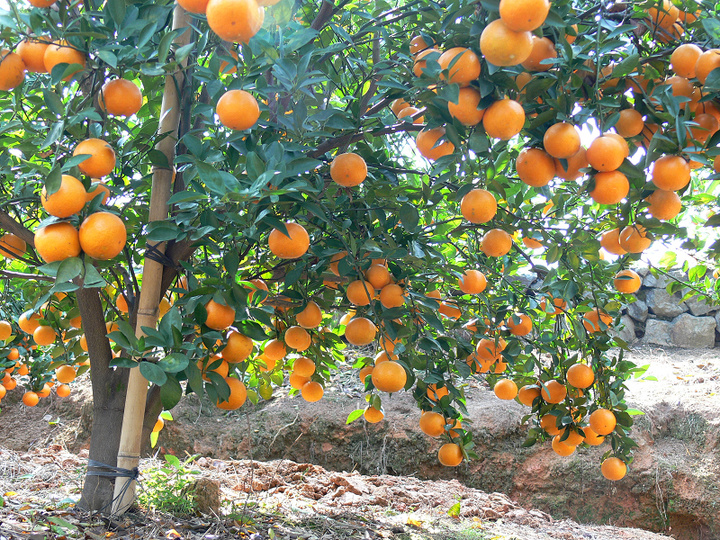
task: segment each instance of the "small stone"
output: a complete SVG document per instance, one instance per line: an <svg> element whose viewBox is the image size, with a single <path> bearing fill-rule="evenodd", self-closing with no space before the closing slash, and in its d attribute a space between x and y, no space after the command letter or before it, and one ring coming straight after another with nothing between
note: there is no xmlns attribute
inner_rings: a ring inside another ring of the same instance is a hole
<svg viewBox="0 0 720 540"><path fill-rule="evenodd" d="M641 300L636 299L636 301L628 305L627 312L630 317L636 321L643 322L647 319L648 315L648 307L647 303Z"/></svg>
<svg viewBox="0 0 720 540"><path fill-rule="evenodd" d="M632 344L637 340L635 330L635 324L632 318L628 315L623 315L620 320L620 324L618 328L613 331L614 335L628 344Z"/></svg>
<svg viewBox="0 0 720 540"><path fill-rule="evenodd" d="M650 311L661 317L673 318L687 311L687 306L681 300L683 296L679 293L669 295L665 289L656 288L649 291L647 295L647 304Z"/></svg>
<svg viewBox="0 0 720 540"><path fill-rule="evenodd" d="M685 301L685 303L689 309L691 314L695 316L701 316L706 315L712 311L713 311L718 307L712 305L707 302L707 297L699 296L694 296Z"/></svg>
<svg viewBox="0 0 720 540"><path fill-rule="evenodd" d="M672 323L656 319L648 319L646 325L645 333L642 341L644 344L648 344L666 346L671 346L670 337L670 331L672 327Z"/></svg>
<svg viewBox="0 0 720 540"><path fill-rule="evenodd" d="M670 336L673 345L678 347L695 349L714 348L716 323L714 317L695 317L685 312L673 321Z"/></svg>
<svg viewBox="0 0 720 540"><path fill-rule="evenodd" d="M207 478L199 478L192 484L191 491L194 496L195 507L198 512L204 514L210 514L219 515L220 511L220 485L218 481Z"/></svg>

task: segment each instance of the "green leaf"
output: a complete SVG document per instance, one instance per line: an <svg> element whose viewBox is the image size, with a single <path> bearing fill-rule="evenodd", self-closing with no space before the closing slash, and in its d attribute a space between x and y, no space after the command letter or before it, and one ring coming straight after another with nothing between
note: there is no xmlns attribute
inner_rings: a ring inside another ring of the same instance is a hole
<svg viewBox="0 0 720 540"><path fill-rule="evenodd" d="M52 195L59 190L62 182L62 178L61 169L56 166L50 172L45 179L45 185L46 191L48 195Z"/></svg>
<svg viewBox="0 0 720 540"><path fill-rule="evenodd" d="M157 362L157 364L160 368L167 373L178 373L184 370L189 365L189 359L186 355L179 353L172 353Z"/></svg>
<svg viewBox="0 0 720 540"><path fill-rule="evenodd" d="M168 376L166 382L160 387L160 399L164 409L168 410L174 408L182 397L183 391L181 385L174 376ZM161 416L165 414L164 411Z"/></svg>
<svg viewBox="0 0 720 540"><path fill-rule="evenodd" d="M447 512L448 516L456 518L460 516L461 506L461 504L462 503L458 502L453 505L450 508Z"/></svg>
<svg viewBox="0 0 720 540"><path fill-rule="evenodd" d="M403 203L399 209L398 216L401 221L404 228L409 231L414 231L417 229L419 221L419 214L416 207L409 203Z"/></svg>
<svg viewBox="0 0 720 540"><path fill-rule="evenodd" d="M105 280L99 273L92 262L86 259L84 267L84 275L83 286L87 288L98 288L103 287L107 284Z"/></svg>
<svg viewBox="0 0 720 540"><path fill-rule="evenodd" d="M364 413L364 409L356 409L349 414L346 421L346 425L347 425L353 422L361 417Z"/></svg>
<svg viewBox="0 0 720 540"><path fill-rule="evenodd" d="M71 257L63 260L58 269L56 278L58 282L68 282L79 276L82 272L84 268L83 261L78 257Z"/></svg>
<svg viewBox="0 0 720 540"><path fill-rule="evenodd" d="M126 5L125 0L108 0L106 6L106 10L109 12L110 16L117 26L119 27L123 21L125 17L126 9Z"/></svg>
<svg viewBox="0 0 720 540"><path fill-rule="evenodd" d="M167 380L167 376L165 372L160 367L153 363L145 361L141 361L139 365L140 372L147 380L160 386L164 385Z"/></svg>

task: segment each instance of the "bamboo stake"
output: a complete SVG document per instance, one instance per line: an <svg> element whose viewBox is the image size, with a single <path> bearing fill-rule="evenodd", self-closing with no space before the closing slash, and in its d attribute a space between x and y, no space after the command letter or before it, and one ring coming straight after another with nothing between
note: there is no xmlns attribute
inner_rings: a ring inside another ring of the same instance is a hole
<svg viewBox="0 0 720 540"><path fill-rule="evenodd" d="M180 97L177 91L184 87L184 71L180 71L166 76L158 135L171 133L159 142L156 148L165 155L169 164L169 168L154 167L153 174L149 218L149 222L167 219L168 215L168 201L172 191L173 167L180 116ZM129 377L117 463L117 468L132 469L138 466L141 444L141 437L149 382L140 373L139 368L132 368ZM145 326L153 328L156 326L161 292L163 265L146 256L144 261L143 280L139 298L136 327L136 334L139 338L144 335L141 328ZM118 515L124 513L131 505L135 498L135 482L124 478L117 478L115 485L112 514ZM192 33L189 28L189 17L187 12L176 4L173 15L173 30L184 28L188 29L174 40L177 47L189 44ZM160 254L164 254L166 245L162 243L154 247ZM183 69L188 64L184 60Z"/></svg>

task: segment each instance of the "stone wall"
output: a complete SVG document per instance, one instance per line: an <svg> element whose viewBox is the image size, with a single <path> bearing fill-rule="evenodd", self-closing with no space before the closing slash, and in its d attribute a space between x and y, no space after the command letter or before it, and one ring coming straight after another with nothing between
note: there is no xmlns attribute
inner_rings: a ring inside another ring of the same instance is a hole
<svg viewBox="0 0 720 540"><path fill-rule="evenodd" d="M720 339L720 306L713 306L694 298L682 301L685 292L669 295L666 288L675 278L681 281L687 281L687 276L679 271L671 273L671 277L653 275L646 269L635 269L643 278L642 288L636 294L636 300L625 309L621 321L624 326L619 332L619 337L630 343L697 349L713 348Z"/></svg>

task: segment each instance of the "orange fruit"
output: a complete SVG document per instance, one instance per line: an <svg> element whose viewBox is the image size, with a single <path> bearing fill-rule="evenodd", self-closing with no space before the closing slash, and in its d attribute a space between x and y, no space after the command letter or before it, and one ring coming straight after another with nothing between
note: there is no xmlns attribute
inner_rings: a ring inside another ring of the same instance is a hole
<svg viewBox="0 0 720 540"><path fill-rule="evenodd" d="M404 388L407 381L407 375L404 368L397 362L391 360L376 365L373 370L371 376L373 384L379 391L391 393L396 392Z"/></svg>
<svg viewBox="0 0 720 540"><path fill-rule="evenodd" d="M374 368L374 366L365 366L358 373L361 383L365 384L365 383L367 376L371 374Z"/></svg>
<svg viewBox="0 0 720 540"><path fill-rule="evenodd" d="M411 106L403 99L399 98L393 101L390 106L393 113L397 116L399 115L401 111Z"/></svg>
<svg viewBox="0 0 720 540"><path fill-rule="evenodd" d="M95 138L90 138L79 143L75 148L72 156L85 155L89 155L86 159L78 164L78 168L85 174L93 178L100 178L111 173L115 167L116 161L115 153L112 147L105 141Z"/></svg>
<svg viewBox="0 0 720 540"><path fill-rule="evenodd" d="M561 456L566 457L570 455L575 452L577 446L570 445L563 441L561 441L561 435L555 435L552 440L552 448L555 453Z"/></svg>
<svg viewBox="0 0 720 540"><path fill-rule="evenodd" d="M293 372L289 377L288 381L291 387L300 391L306 383L310 381L310 378L308 377L301 376Z"/></svg>
<svg viewBox="0 0 720 540"><path fill-rule="evenodd" d="M621 144L611 136L604 135L597 138L591 143L586 152L586 157L590 165L595 169L602 172L614 171L621 166L625 158L625 150Z"/></svg>
<svg viewBox="0 0 720 540"><path fill-rule="evenodd" d="M54 4L57 0L28 0L31 5L35 7L41 8L45 8L49 7Z"/></svg>
<svg viewBox="0 0 720 540"><path fill-rule="evenodd" d="M245 402L247 398L247 390L243 382L234 377L225 377L224 379L230 388L230 394L227 400L217 402L217 407L224 410L235 410L241 407Z"/></svg>
<svg viewBox="0 0 720 540"><path fill-rule="evenodd" d="M559 122L547 129L543 137L543 143L545 151L550 155L559 159L567 159L576 154L580 149L581 144L579 132L575 126L566 122Z"/></svg>
<svg viewBox="0 0 720 540"><path fill-rule="evenodd" d="M438 142L446 133L445 128L439 127L431 129L425 129L420 132L416 139L416 146L421 155L427 159L433 161L453 153L455 149L454 145L450 141L446 140L438 144Z"/></svg>
<svg viewBox="0 0 720 540"><path fill-rule="evenodd" d="M211 299L204 306L207 313L207 318L204 325L214 330L224 330L231 326L235 319L235 310L229 306L221 304Z"/></svg>
<svg viewBox="0 0 720 540"><path fill-rule="evenodd" d="M252 37L256 34L262 25L264 17L264 13L255 0L209 0L206 9L207 22L211 29L222 39L229 42L242 42L247 44Z"/></svg>
<svg viewBox="0 0 720 540"><path fill-rule="evenodd" d="M557 404L565 400L567 393L567 388L561 382L554 380L546 381L541 388L541 396L547 403Z"/></svg>
<svg viewBox="0 0 720 540"><path fill-rule="evenodd" d="M554 66L552 63L546 63L545 60L557 58L557 52L554 43L546 37L540 37L532 35L532 49L530 54L526 60L520 65L528 71L547 71Z"/></svg>
<svg viewBox="0 0 720 540"><path fill-rule="evenodd" d="M260 113L259 106L254 96L248 92L241 90L229 90L223 94L216 104L216 112L221 123L227 128L240 131L249 129L253 127L259 119ZM238 0L241 1L253 2L256 0ZM230 0L216 0L219 1L232 1Z"/></svg>
<svg viewBox="0 0 720 540"><path fill-rule="evenodd" d="M588 332L593 333L599 332L603 329L600 324L601 323L607 327L612 323L612 317L603 311L597 308L585 314L582 321L583 325Z"/></svg>
<svg viewBox="0 0 720 540"><path fill-rule="evenodd" d="M294 360L293 367L293 372L299 376L306 377L310 377L314 374L316 370L316 366L314 361L306 357L301 357Z"/></svg>
<svg viewBox="0 0 720 540"><path fill-rule="evenodd" d="M368 406L364 411L363 415L365 419L368 423L378 423L384 419L384 413L380 410L376 409L372 406Z"/></svg>
<svg viewBox="0 0 720 540"><path fill-rule="evenodd" d="M633 224L622 229L619 236L619 245L625 250L630 253L640 253L649 247L652 241L647 235L645 228L641 225L637 224Z"/></svg>
<svg viewBox="0 0 720 540"><path fill-rule="evenodd" d="M292 326L285 331L284 340L287 346L294 349L299 352L305 351L310 345L312 340L310 334L303 328L299 326Z"/></svg>
<svg viewBox="0 0 720 540"><path fill-rule="evenodd" d="M652 22L655 26L659 26L668 30L672 28L679 15L679 10L668 0L663 0L662 5L657 7L653 6L648 9L648 14Z"/></svg>
<svg viewBox="0 0 720 540"><path fill-rule="evenodd" d="M585 174L579 170L589 166L587 160L585 148L581 147L576 153L566 159L567 164L563 165L559 159L555 158L556 171L556 175L561 178L568 181L576 180Z"/></svg>
<svg viewBox="0 0 720 540"><path fill-rule="evenodd" d="M38 394L32 391L29 391L24 393L22 400L25 405L29 407L33 407L37 405L39 401L39 397Z"/></svg>
<svg viewBox="0 0 720 540"><path fill-rule="evenodd" d="M591 428L586 426L582 429L585 435L584 442L591 446L599 446L604 442L605 438L604 436L601 436L594 432Z"/></svg>
<svg viewBox="0 0 720 540"><path fill-rule="evenodd" d="M65 218L73 215L80 211L84 207L86 200L86 191L84 185L75 177L68 175L62 175L61 184L58 190L48 196L46 187L43 187L41 194L41 203L44 209L50 214L57 217Z"/></svg>
<svg viewBox="0 0 720 540"><path fill-rule="evenodd" d="M525 123L525 113L521 104L514 100L506 98L492 103L486 110L482 120L483 126L489 137L504 140L508 140L520 133Z"/></svg>
<svg viewBox="0 0 720 540"><path fill-rule="evenodd" d="M513 31L501 18L491 22L483 29L480 39L480 49L487 62L499 66L512 66L520 64L530 56L533 47L532 34L528 31Z"/></svg>
<svg viewBox="0 0 720 540"><path fill-rule="evenodd" d="M429 47L432 44L428 44L423 36L415 36L410 40L409 47L410 53L414 55Z"/></svg>
<svg viewBox="0 0 720 540"><path fill-rule="evenodd" d="M700 54L695 65L695 77L699 80L701 84L705 84L705 83L710 72L720 66L720 49L711 49Z"/></svg>
<svg viewBox="0 0 720 540"><path fill-rule="evenodd" d="M75 368L69 365L62 365L55 370L55 374L56 378L59 383L66 384L71 382L75 380L77 374Z"/></svg>
<svg viewBox="0 0 720 540"><path fill-rule="evenodd" d="M367 178L367 166L365 160L357 154L353 153L344 153L336 156L331 163L330 168L330 173L332 180L344 187L353 187L361 184Z"/></svg>
<svg viewBox="0 0 720 540"><path fill-rule="evenodd" d="M480 294L487 288L487 280L484 274L477 270L467 269L459 279L459 289L466 294Z"/></svg>
<svg viewBox="0 0 720 540"><path fill-rule="evenodd" d="M443 301L438 308L438 312L442 315L446 317L451 319L456 320L462 316L462 311L457 305L457 304L451 301Z"/></svg>
<svg viewBox="0 0 720 540"><path fill-rule="evenodd" d="M54 343L57 337L55 330L51 326L43 325L39 325L33 333L33 338L35 342L38 346L46 346L50 345Z"/></svg>
<svg viewBox="0 0 720 540"><path fill-rule="evenodd" d="M481 249L487 256L494 257L500 257L506 255L512 247L512 238L507 232L501 229L491 229L484 234L481 241Z"/></svg>
<svg viewBox="0 0 720 540"><path fill-rule="evenodd" d="M501 0L499 6L499 13L501 18L509 28L517 32L524 31L531 31L541 27L550 12L550 4L549 0Z"/></svg>
<svg viewBox="0 0 720 540"><path fill-rule="evenodd" d="M381 303L385 308L389 309L403 306L405 303L404 291L399 285L391 283L382 288L379 294L379 298Z"/></svg>
<svg viewBox="0 0 720 540"><path fill-rule="evenodd" d="M98 98L98 102L101 108L110 114L118 116L129 116L137 113L141 109L143 97L141 91L137 85L131 81L124 79L115 79L105 83Z"/></svg>
<svg viewBox="0 0 720 540"><path fill-rule="evenodd" d="M535 187L541 187L547 185L556 175L556 167L555 162L551 156L542 149L534 148L524 148L518 155L516 162L516 170L521 181L530 186Z"/></svg>
<svg viewBox="0 0 720 540"><path fill-rule="evenodd" d="M9 259L14 259L18 257L22 257L25 253L27 247L26 242L17 236L11 233L5 233L0 239L0 255Z"/></svg>
<svg viewBox="0 0 720 540"><path fill-rule="evenodd" d="M238 363L248 358L252 352L254 345L252 339L235 330L230 330L227 335L225 346L221 351L223 359L230 363Z"/></svg>
<svg viewBox="0 0 720 540"><path fill-rule="evenodd" d="M645 124L641 113L634 109L624 109L620 111L618 120L614 126L620 136L628 138L639 135L643 130Z"/></svg>
<svg viewBox="0 0 720 540"><path fill-rule="evenodd" d="M372 264L365 273L365 277L370 284L376 289L379 290L392 282L392 276L386 266L381 264Z"/></svg>
<svg viewBox="0 0 720 540"><path fill-rule="evenodd" d="M494 393L499 399L504 400L513 400L518 394L518 389L516 383L510 379L499 379L493 388Z"/></svg>
<svg viewBox="0 0 720 540"><path fill-rule="evenodd" d="M611 410L601 408L594 411L589 418L589 425L592 430L599 435L608 435L614 431L617 422L615 416Z"/></svg>
<svg viewBox="0 0 720 540"><path fill-rule="evenodd" d="M81 251L78 230L69 223L65 222L61 222L46 226L35 231L34 241L36 253L47 263L63 260L70 257L77 257Z"/></svg>
<svg viewBox="0 0 720 540"><path fill-rule="evenodd" d="M191 13L195 13L200 14L200 13L205 14L209 0L177 0L177 3L187 11Z"/></svg>
<svg viewBox="0 0 720 540"><path fill-rule="evenodd" d="M44 61L44 55L49 43L43 43L35 39L25 39L19 43L16 52L21 58L28 72L43 73L47 72Z"/></svg>
<svg viewBox="0 0 720 540"><path fill-rule="evenodd" d="M371 283L366 282L362 280L356 280L349 283L346 290L346 296L351 303L356 306L360 306L369 305L374 296L374 288Z"/></svg>
<svg viewBox="0 0 720 540"><path fill-rule="evenodd" d="M598 204L615 204L620 202L628 195L630 186L627 177L622 173L616 170L606 172L599 172L594 175L594 187L589 193L591 198Z"/></svg>
<svg viewBox="0 0 720 540"><path fill-rule="evenodd" d="M540 425L549 435L554 436L560 434L561 430L557 427L557 423L558 417L554 415L548 413L541 417Z"/></svg>
<svg viewBox="0 0 720 540"><path fill-rule="evenodd" d="M109 212L95 212L84 219L79 229L79 240L82 251L92 258L99 260L109 260L121 253L126 243L127 235L125 225L122 219L116 215Z"/></svg>
<svg viewBox="0 0 720 540"><path fill-rule="evenodd" d="M454 467L459 465L463 459L463 455L460 446L454 443L446 443L439 448L438 455L438 459L441 464L448 467Z"/></svg>
<svg viewBox="0 0 720 540"><path fill-rule="evenodd" d="M407 121L411 121L415 124L423 124L425 119L422 115L418 116L421 111L420 109L413 107L406 107L399 112L397 116L399 121L407 118Z"/></svg>
<svg viewBox="0 0 720 540"><path fill-rule="evenodd" d="M375 340L377 333L377 328L371 320L363 317L357 317L349 321L345 330L345 337L350 344L357 346L364 346L370 344Z"/></svg>
<svg viewBox="0 0 720 540"><path fill-rule="evenodd" d="M277 229L273 229L268 238L268 246L271 252L277 257L283 259L295 259L301 257L308 251L310 243L309 235L306 230L302 225L292 222L286 222L285 225L287 230L287 234Z"/></svg>
<svg viewBox="0 0 720 540"><path fill-rule="evenodd" d="M694 121L698 126L691 126L689 130L689 137L703 145L706 143L709 138L717 132L720 126L717 119L712 114L700 113L695 116Z"/></svg>
<svg viewBox="0 0 720 540"><path fill-rule="evenodd" d="M533 403L536 398L540 397L541 393L540 388L536 385L528 385L521 387L518 393L518 400L524 405L531 407L533 406Z"/></svg>
<svg viewBox="0 0 720 540"><path fill-rule="evenodd" d="M304 328L316 328L322 321L322 312L317 303L313 301L309 301L303 310L296 314L296 321L298 325Z"/></svg>
<svg viewBox="0 0 720 540"><path fill-rule="evenodd" d="M517 336L524 336L529 334L532 330L532 321L529 316L523 313L519 313L512 316L507 320L506 324L511 334ZM515 319L519 319L517 323Z"/></svg>
<svg viewBox="0 0 720 540"><path fill-rule="evenodd" d="M491 220L496 215L497 209L497 202L495 196L490 192L484 189L477 188L470 191L461 199L460 208L463 217L472 223L484 223Z"/></svg>
<svg viewBox="0 0 720 540"><path fill-rule="evenodd" d="M607 479L613 481L617 481L623 478L627 472L627 466L623 461L616 457L609 457L601 464L601 474Z"/></svg>
<svg viewBox="0 0 720 540"><path fill-rule="evenodd" d="M60 397L65 397L69 396L71 392L71 387L66 384L62 384L57 387L56 392L57 396Z"/></svg>
<svg viewBox="0 0 720 540"><path fill-rule="evenodd" d="M484 115L485 109L478 109L481 99L481 95L479 91L472 87L464 87L459 89L458 99L457 102L448 101L448 110L451 115L463 124L469 126L473 126L480 123Z"/></svg>
<svg viewBox="0 0 720 540"><path fill-rule="evenodd" d="M641 288L642 281L639 275L635 271L628 269L617 272L614 278L614 286L620 293L631 294L636 292Z"/></svg>
<svg viewBox="0 0 720 540"><path fill-rule="evenodd" d="M682 203L680 197L676 192L657 189L646 200L649 204L648 211L654 218L661 220L668 220L672 219L678 215L682 208Z"/></svg>
<svg viewBox="0 0 720 540"><path fill-rule="evenodd" d="M308 381L302 386L301 391L302 398L311 403L319 401L324 395L324 390L321 384L315 381Z"/></svg>
<svg viewBox="0 0 720 540"><path fill-rule="evenodd" d="M429 411L424 411L421 415L419 422L419 426L422 432L431 437L437 437L441 435L445 432L445 426L446 422L444 417L440 413Z"/></svg>
<svg viewBox="0 0 720 540"><path fill-rule="evenodd" d="M86 57L84 53L74 48L64 40L60 40L49 45L46 49L43 57L45 69L48 73L52 72L53 68L60 64L77 64L82 66L66 77L65 80L69 80L74 75L85 68L86 64Z"/></svg>
<svg viewBox="0 0 720 540"><path fill-rule="evenodd" d="M480 60L472 50L464 47L454 47L441 54L438 62L443 72L448 70L448 78L442 72L440 80L447 80L448 83L457 84L462 87L468 86L474 80L480 76L481 68Z"/></svg>
<svg viewBox="0 0 720 540"><path fill-rule="evenodd" d="M277 339L274 339L267 342L264 349L262 354L268 359L273 362L277 362L285 357L287 353L285 343Z"/></svg>
<svg viewBox="0 0 720 540"><path fill-rule="evenodd" d="M13 331L12 326L8 321L0 321L0 341L5 341L11 336Z"/></svg>
<svg viewBox="0 0 720 540"><path fill-rule="evenodd" d="M569 384L576 388L585 389L591 387L595 379L594 373L591 367L585 364L573 364L568 370L566 375L567 381Z"/></svg>
<svg viewBox="0 0 720 540"><path fill-rule="evenodd" d="M105 204L110 196L110 190L103 182L98 182L94 183L90 190L86 194L85 202L91 202L95 197L102 196L101 204Z"/></svg>
<svg viewBox="0 0 720 540"><path fill-rule="evenodd" d="M610 253L617 255L623 255L628 252L620 246L619 241L620 228L616 228L603 234L600 241L601 245L604 249Z"/></svg>
<svg viewBox="0 0 720 540"><path fill-rule="evenodd" d="M39 313L33 313L31 309L21 314L18 320L18 324L19 328L28 334L33 334L35 330L39 325L39 321L41 317Z"/></svg>
<svg viewBox="0 0 720 540"><path fill-rule="evenodd" d="M25 77L25 65L20 55L3 48L0 52L0 90L8 91L20 85L23 81Z"/></svg>
<svg viewBox="0 0 720 540"><path fill-rule="evenodd" d="M435 60L435 61L439 60L440 52L438 49L433 47L424 50L416 55L414 59L413 72L416 77L421 77L424 73L425 69L427 66L427 61L431 58Z"/></svg>
<svg viewBox="0 0 720 540"><path fill-rule="evenodd" d="M679 76L690 79L695 78L695 68L698 58L702 54L702 50L697 45L686 43L678 46L673 52L670 58L672 70Z"/></svg>

